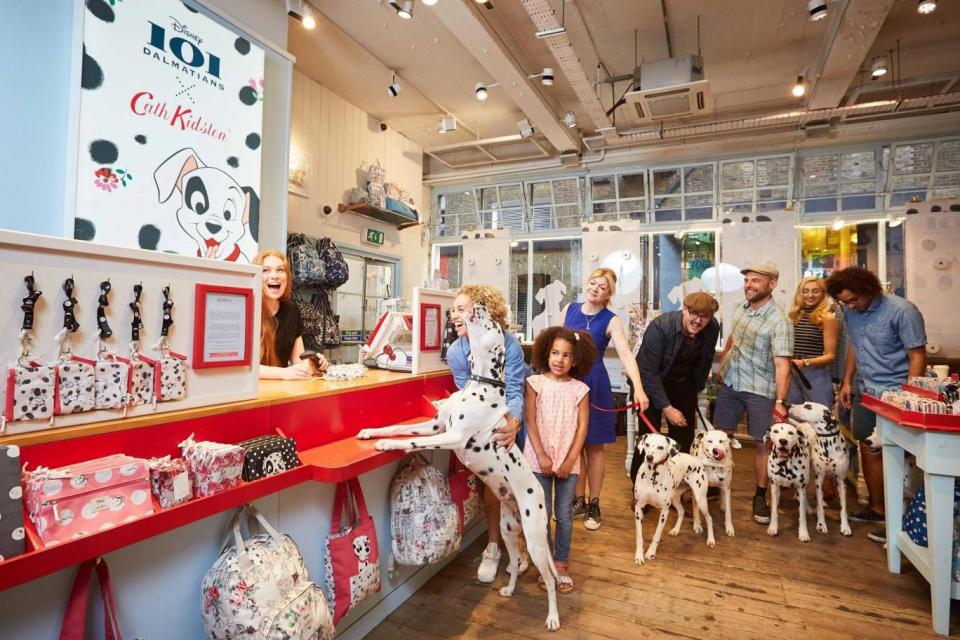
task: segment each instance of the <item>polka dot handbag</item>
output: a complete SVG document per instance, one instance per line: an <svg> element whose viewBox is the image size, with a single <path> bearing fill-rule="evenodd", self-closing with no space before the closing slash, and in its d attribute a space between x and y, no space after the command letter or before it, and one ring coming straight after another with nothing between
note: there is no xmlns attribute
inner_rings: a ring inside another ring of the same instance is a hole
<svg viewBox="0 0 960 640"><path fill-rule="evenodd" d="M923 547L928 546L928 538L926 514L925 487L921 486L911 500L904 514L902 524L903 529L914 543ZM954 494L954 540L956 541L959 532L957 524L960 518L960 483L955 483Z"/></svg>
<svg viewBox="0 0 960 640"><path fill-rule="evenodd" d="M20 482L20 451L17 445L0 446L0 561L22 554L25 550L25 534L23 523L22 490Z"/></svg>

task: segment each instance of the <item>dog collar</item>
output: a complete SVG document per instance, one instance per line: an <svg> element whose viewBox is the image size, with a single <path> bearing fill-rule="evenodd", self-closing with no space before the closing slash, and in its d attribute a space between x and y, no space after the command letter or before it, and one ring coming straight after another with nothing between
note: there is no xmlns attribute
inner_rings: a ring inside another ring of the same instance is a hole
<svg viewBox="0 0 960 640"><path fill-rule="evenodd" d="M476 375L471 375L469 379L471 380L480 382L492 385L496 387L506 388L506 383L500 380L482 376Z"/></svg>

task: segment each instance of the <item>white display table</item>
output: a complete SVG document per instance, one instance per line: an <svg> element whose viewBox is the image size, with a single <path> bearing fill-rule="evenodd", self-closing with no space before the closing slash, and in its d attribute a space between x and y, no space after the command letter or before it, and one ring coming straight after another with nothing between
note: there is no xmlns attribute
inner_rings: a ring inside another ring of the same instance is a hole
<svg viewBox="0 0 960 640"><path fill-rule="evenodd" d="M883 446L884 484L886 511L887 549L888 570L893 573L900 573L902 553L930 584L933 628L940 635L949 635L951 599L960 599L960 583L952 580L954 489L955 478L960 475L960 431L939 430L901 424L887 411L888 416L878 414L877 427ZM923 471L926 501L928 548L917 546L902 529L904 490L904 452L915 455L917 467ZM874 410L878 400L863 404Z"/></svg>

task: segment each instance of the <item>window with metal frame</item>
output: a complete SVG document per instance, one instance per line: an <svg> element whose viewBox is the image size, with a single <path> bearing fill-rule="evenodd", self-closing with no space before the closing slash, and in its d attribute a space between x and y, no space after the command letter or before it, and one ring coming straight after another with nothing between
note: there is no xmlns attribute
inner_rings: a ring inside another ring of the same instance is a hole
<svg viewBox="0 0 960 640"><path fill-rule="evenodd" d="M462 255L462 245L458 244L456 245L434 245L433 269L439 277L448 281L449 288L456 289L460 287L462 283L462 270L463 266Z"/></svg>
<svg viewBox="0 0 960 640"><path fill-rule="evenodd" d="M854 151L806 156L801 158L801 177L804 212L813 214L849 211L875 210L877 205L879 166L876 149L867 149Z"/></svg>
<svg viewBox="0 0 960 640"><path fill-rule="evenodd" d="M647 214L649 208L647 198L646 171L640 171L615 175L590 177L592 221L610 221L622 218L636 219L644 222L648 221Z"/></svg>
<svg viewBox="0 0 960 640"><path fill-rule="evenodd" d="M653 222L674 222L714 219L715 166L712 162L671 168L654 169L650 171L653 199Z"/></svg>
<svg viewBox="0 0 960 640"><path fill-rule="evenodd" d="M481 228L503 228L519 233L527 231L526 214L526 201L523 187L521 183L510 183L479 188L475 189L476 200L479 204L479 220Z"/></svg>
<svg viewBox="0 0 960 640"><path fill-rule="evenodd" d="M686 292L680 285L696 278L702 278L705 271L716 265L716 253L717 233L711 231L679 234L652 234L653 265L653 307L663 312L679 309Z"/></svg>
<svg viewBox="0 0 960 640"><path fill-rule="evenodd" d="M529 230L533 232L548 230L580 228L582 220L581 179L576 177L526 183L527 195L530 208Z"/></svg>
<svg viewBox="0 0 960 640"><path fill-rule="evenodd" d="M785 209L790 196L791 155L760 158L721 161L719 190L721 217L736 213L749 213Z"/></svg>
<svg viewBox="0 0 960 640"><path fill-rule="evenodd" d="M888 207L893 208L901 207L911 202L960 197L960 139L946 139L931 141L902 143L893 145L888 180Z"/></svg>
<svg viewBox="0 0 960 640"><path fill-rule="evenodd" d="M458 237L464 232L471 229L475 229L478 225L477 204L473 189L442 194L437 198L437 213L433 228L435 237Z"/></svg>

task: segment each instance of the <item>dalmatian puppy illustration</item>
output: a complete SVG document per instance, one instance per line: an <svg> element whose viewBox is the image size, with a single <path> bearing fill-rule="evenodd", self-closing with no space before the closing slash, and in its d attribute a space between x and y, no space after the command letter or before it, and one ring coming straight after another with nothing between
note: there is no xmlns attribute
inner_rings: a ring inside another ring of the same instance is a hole
<svg viewBox="0 0 960 640"><path fill-rule="evenodd" d="M183 148L164 160L154 172L159 202L164 204L178 191L182 200L176 214L179 225L197 244L197 256L235 262L249 262L250 257L242 248L251 237L255 244L259 214L259 200L254 191L247 187L241 187L226 171L205 165L192 148Z"/></svg>
<svg viewBox="0 0 960 640"><path fill-rule="evenodd" d="M271 475L287 469L287 467L283 459L282 451L274 451L268 455L263 459L262 468L264 475Z"/></svg>
<svg viewBox="0 0 960 640"><path fill-rule="evenodd" d="M370 561L371 546L368 536L363 535L357 537L353 542L354 552L358 560L358 573L350 578L350 588L351 608L359 603L371 593L380 591L380 575L377 565Z"/></svg>

